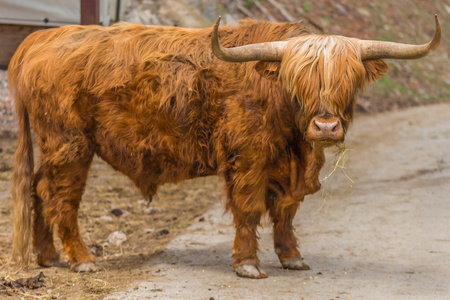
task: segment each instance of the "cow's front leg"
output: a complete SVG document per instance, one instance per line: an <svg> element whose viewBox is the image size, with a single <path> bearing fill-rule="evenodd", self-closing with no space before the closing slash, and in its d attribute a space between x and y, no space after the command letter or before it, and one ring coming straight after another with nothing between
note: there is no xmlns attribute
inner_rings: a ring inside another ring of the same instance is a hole
<svg viewBox="0 0 450 300"><path fill-rule="evenodd" d="M259 278L263 278L267 277L266 273L260 266L260 262L257 256L258 247L257 234L257 227L260 221L261 215L260 211L243 212L241 208L233 207L232 210L234 217L234 223L236 228L236 232L232 254L234 261L233 266L237 274L242 277Z"/></svg>
<svg viewBox="0 0 450 300"><path fill-rule="evenodd" d="M234 223L236 229L236 233L232 255L234 261L233 266L237 274L242 277L259 278L264 278L268 276L260 266L260 262L257 256L258 247L257 234L257 227L260 223L261 216L266 212L265 198L266 188L264 177L263 175L256 175L242 170L238 171L232 173L227 176L227 190L228 194L227 209L233 213Z"/></svg>
<svg viewBox="0 0 450 300"><path fill-rule="evenodd" d="M292 198L287 196L282 198L276 198L271 201L269 205L269 213L273 222L273 230L274 246L276 254L277 254L282 265L285 269L300 270L308 270L311 268L302 261L301 255L298 249L297 241L293 229L292 221L298 208L300 201L296 201Z"/></svg>
<svg viewBox="0 0 450 300"><path fill-rule="evenodd" d="M304 185L300 184L296 186L301 187L299 190L300 194L305 195L313 194L319 190L320 190L321 186L319 178L319 174L325 162L324 149L316 147L317 148L311 148L310 144L302 145L302 149L305 161L304 180Z"/></svg>

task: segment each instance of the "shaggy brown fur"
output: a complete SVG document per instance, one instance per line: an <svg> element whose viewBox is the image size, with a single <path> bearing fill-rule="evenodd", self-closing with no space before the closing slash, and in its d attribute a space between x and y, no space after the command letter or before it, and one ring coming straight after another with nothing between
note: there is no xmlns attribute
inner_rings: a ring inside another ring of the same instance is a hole
<svg viewBox="0 0 450 300"><path fill-rule="evenodd" d="M319 142L305 139L305 131L314 116L337 117L346 131L353 115L355 92L365 84L385 74L388 66L382 61L361 61L352 43L344 37L314 35L309 29L298 23L271 23L246 20L236 27L224 27L220 32L221 43L227 47L278 40L292 40L282 62L225 63L216 58L210 48L211 28L198 29L120 24L107 28L96 26L69 26L32 33L21 45L11 61L8 74L20 124L19 141L15 159L13 186L14 210L13 256L23 263L29 263L31 232L38 263L43 266L60 265L60 258L53 245L52 229L55 224L72 268L94 260L80 237L77 219L78 210L92 158L95 153L122 173L131 178L146 197L152 198L159 184L218 173L226 180L227 208L233 213L236 232L233 254L235 266L246 264L258 266L256 230L262 216L268 212L274 223L274 243L281 262L301 257L292 229L292 218L305 195L316 192L320 187L318 175L324 161L323 149ZM37 171L34 175L29 122L37 134L40 153ZM31 220L31 204L34 211L33 226ZM302 37L301 41L292 37Z"/></svg>

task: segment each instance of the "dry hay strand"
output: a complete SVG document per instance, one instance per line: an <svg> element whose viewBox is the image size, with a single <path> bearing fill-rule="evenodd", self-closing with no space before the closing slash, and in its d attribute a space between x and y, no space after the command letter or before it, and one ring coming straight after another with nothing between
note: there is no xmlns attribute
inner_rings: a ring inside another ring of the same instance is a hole
<svg viewBox="0 0 450 300"><path fill-rule="evenodd" d="M333 185L331 185L331 190L329 190L324 186L329 183L331 177L335 177L338 173L342 173L347 179L350 183L343 191L336 195L341 196L354 187L355 181L351 178L347 172L347 168L346 166L349 158L350 152L354 150L350 148L344 143L341 144L336 146L337 150L333 157L333 163L330 170L324 178L320 180L323 187L322 190L322 201L320 207L313 213L316 214L322 210L326 203L328 199L332 199L326 213L328 213L335 200L335 197L333 197L334 191L335 190Z"/></svg>

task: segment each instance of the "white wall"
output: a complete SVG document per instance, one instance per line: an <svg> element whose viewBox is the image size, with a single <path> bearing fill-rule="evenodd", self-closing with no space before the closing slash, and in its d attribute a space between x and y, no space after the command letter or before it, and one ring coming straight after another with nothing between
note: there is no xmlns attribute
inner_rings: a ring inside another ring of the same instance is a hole
<svg viewBox="0 0 450 300"><path fill-rule="evenodd" d="M37 26L57 26L69 24L80 24L80 0L0 0L0 24L36 25ZM103 25L108 26L111 18L114 19L114 15L110 17L110 11L115 11L115 7L117 4L117 0L100 0L100 21ZM110 8L114 5L113 9Z"/></svg>

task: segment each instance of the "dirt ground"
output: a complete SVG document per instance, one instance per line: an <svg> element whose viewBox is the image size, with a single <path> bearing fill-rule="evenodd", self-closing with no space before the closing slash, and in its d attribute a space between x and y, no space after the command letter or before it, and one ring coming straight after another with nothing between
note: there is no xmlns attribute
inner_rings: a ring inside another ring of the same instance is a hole
<svg viewBox="0 0 450 300"><path fill-rule="evenodd" d="M260 232L262 265L269 275L268 279L254 280L237 277L231 267L231 251L234 232L230 216L223 214L221 184L216 176L187 182L179 186L164 186L149 207L128 180L97 159L94 164L80 213L80 220L83 237L97 255L103 271L95 274L77 274L61 268L42 269L34 265L29 270L19 270L8 263L11 229L8 218L10 198L9 178L15 139L1 137L0 184L0 283L36 276L42 271L44 275L32 281L36 289L17 287L0 289L0 297L36 299L190 299L449 299L450 255L450 147L449 103L356 118L347 138L347 144L350 150L335 167L332 150L328 156L328 163L320 177L324 179L323 190L305 200L294 221L305 261L313 268L308 272L282 270L273 251L270 226L266 223ZM108 235L115 230L122 230L128 238L121 247L106 245ZM119 211L123 213L118 218L111 212ZM214 202L212 209L201 215Z"/></svg>
<svg viewBox="0 0 450 300"><path fill-rule="evenodd" d="M269 275L268 279L255 280L236 277L232 269L230 256L234 234L230 216L223 214L223 207L218 203L203 216L206 221L194 224L172 241L160 255L150 257L140 268L147 278L130 279L127 290L110 295L105 299L328 299L450 299L450 260L450 122L450 103L356 118L347 138L348 155L340 161L334 173L323 181L324 188L314 196L307 197L294 221L305 261L312 267L310 271L295 271L283 270L273 250L270 225L266 224L260 232L260 257L263 267ZM336 167L330 152L329 161L320 178L326 178Z"/></svg>
<svg viewBox="0 0 450 300"><path fill-rule="evenodd" d="M96 274L76 274L66 269L56 268L43 269L34 264L27 270L19 270L8 261L11 250L11 227L9 215L11 200L10 184L12 161L16 143L15 138L1 137L0 142L0 298L7 296L14 298L27 297L45 299L99 299L111 292L123 289L130 281L146 276L146 271L139 268L143 263L162 251L167 243L183 229L193 223L203 221L199 216L213 203L217 202L221 194L220 184L217 177L203 178L187 181L177 185L166 185L161 188L150 206L142 197L131 181L98 159L94 161L80 210L79 219L83 238L97 258L104 271ZM44 285L37 289L19 288L2 288L2 278L6 277L6 282L19 279L37 276L42 271L44 275ZM120 246L108 245L108 236L116 230L125 233L127 240Z"/></svg>
<svg viewBox="0 0 450 300"><path fill-rule="evenodd" d="M316 195L307 198L295 220L303 256L313 270L304 272L282 271L273 251L270 229L268 223L261 231L261 253L262 265L268 273L268 279L254 281L237 277L232 269L230 256L234 232L229 215L223 216L221 182L215 176L162 187L153 203L149 207L130 181L97 159L94 163L80 213L82 236L97 256L103 270L95 274L77 274L61 268L42 269L33 264L28 270L19 270L9 262L11 228L9 218L11 165L16 140L6 137L0 138L0 297L35 299L110 299L184 298L207 299L241 298L288 299L382 299L449 299L450 256L450 183L450 127L448 120L450 104L440 104L357 118L348 135L347 145L351 149L339 163L334 173L323 182L325 188ZM120 246L107 245L108 234L118 230L124 232L128 239ZM42 270L44 277L40 276L31 281L33 289L12 285L10 281L38 276ZM336 166L330 153L329 162L320 178L326 178ZM210 205L214 204L213 209L202 215Z"/></svg>

